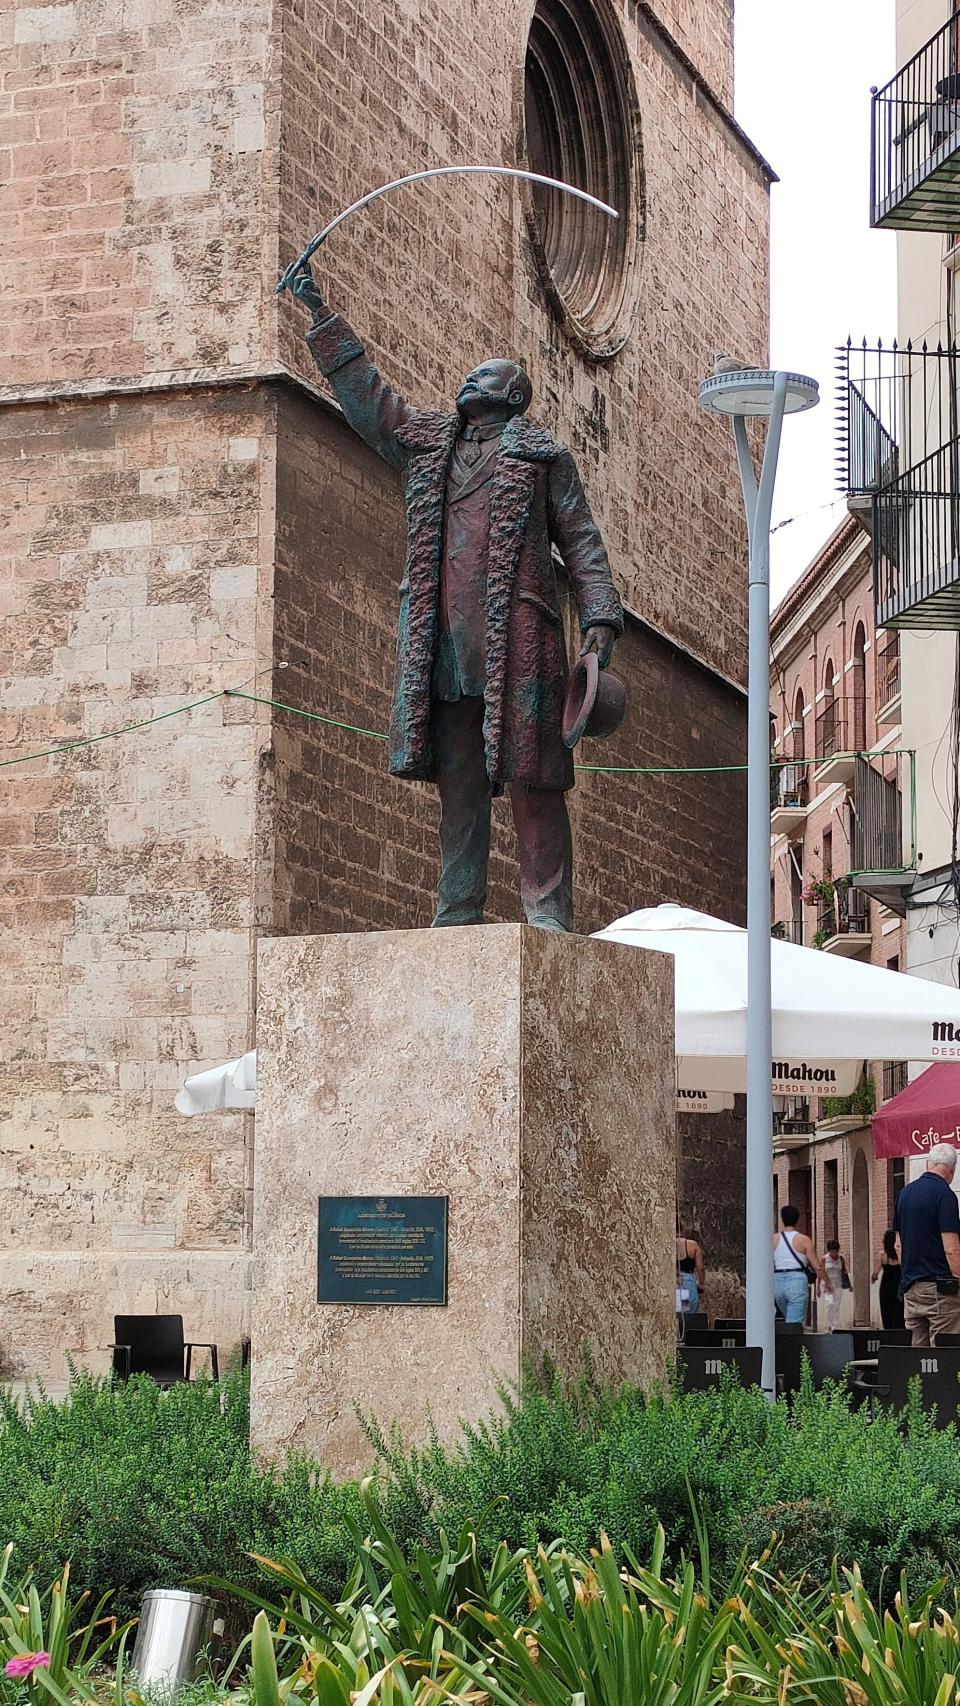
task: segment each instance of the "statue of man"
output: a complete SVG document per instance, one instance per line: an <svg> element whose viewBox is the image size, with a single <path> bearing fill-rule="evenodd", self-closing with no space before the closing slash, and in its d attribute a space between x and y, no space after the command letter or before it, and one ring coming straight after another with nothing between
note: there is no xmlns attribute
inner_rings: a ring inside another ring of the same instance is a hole
<svg viewBox="0 0 960 1706"><path fill-rule="evenodd" d="M529 377L514 360L485 359L463 380L453 413L413 409L383 381L347 320L325 305L308 262L294 277L293 293L313 314L307 340L320 371L328 378L350 426L404 479L408 540L400 600L389 766L394 776L436 782L440 798L440 870L435 926L483 923L493 794L509 790L518 846L521 896L528 923L551 930L572 930L572 844L565 794L574 781L572 756L562 742L561 725L568 668L552 545L562 556L579 611L583 653L594 651L605 668L624 620L604 548L570 453L545 430L523 418L533 395Z"/></svg>

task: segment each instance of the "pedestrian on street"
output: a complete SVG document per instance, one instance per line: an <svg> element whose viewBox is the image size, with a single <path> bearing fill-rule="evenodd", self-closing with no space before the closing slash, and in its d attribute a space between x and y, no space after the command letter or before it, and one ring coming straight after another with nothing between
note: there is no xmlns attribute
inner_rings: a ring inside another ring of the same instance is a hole
<svg viewBox="0 0 960 1706"><path fill-rule="evenodd" d="M699 1242L684 1235L678 1219L676 1245L677 1277L677 1288L682 1300L682 1313L687 1314L697 1313L700 1308L705 1288L705 1270L702 1248Z"/></svg>
<svg viewBox="0 0 960 1706"><path fill-rule="evenodd" d="M808 1303L808 1289L811 1279L823 1279L823 1267L810 1238L797 1230L800 1214L796 1207L788 1204L781 1211L782 1230L773 1239L774 1293L776 1307L786 1323L803 1323L806 1318Z"/></svg>
<svg viewBox="0 0 960 1706"><path fill-rule="evenodd" d="M879 1302L883 1330L904 1330L904 1304L900 1289L901 1269L897 1248L896 1235L892 1227L884 1232L881 1250L871 1278L873 1284L880 1277Z"/></svg>
<svg viewBox="0 0 960 1706"><path fill-rule="evenodd" d="M824 1299L825 1330L830 1333L838 1328L843 1291L853 1290L839 1241L832 1240L827 1243L823 1266L823 1278L818 1285L818 1290Z"/></svg>
<svg viewBox="0 0 960 1706"><path fill-rule="evenodd" d="M905 1321L913 1346L930 1346L940 1332L960 1332L960 1203L952 1188L959 1152L948 1143L936 1144L928 1154L925 1173L905 1187L898 1198L895 1213L896 1244L901 1264L901 1289L904 1300Z"/></svg>

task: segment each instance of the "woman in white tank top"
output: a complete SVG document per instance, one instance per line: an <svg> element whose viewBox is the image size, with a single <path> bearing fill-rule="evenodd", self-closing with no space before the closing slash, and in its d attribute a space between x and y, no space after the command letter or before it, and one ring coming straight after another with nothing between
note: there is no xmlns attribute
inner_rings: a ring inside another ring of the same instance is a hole
<svg viewBox="0 0 960 1706"><path fill-rule="evenodd" d="M782 1230L773 1237L774 1293L776 1308L787 1323L803 1323L806 1318L808 1303L808 1267L815 1275L822 1276L822 1265L809 1237L798 1231L799 1212L793 1205L786 1205L781 1212Z"/></svg>

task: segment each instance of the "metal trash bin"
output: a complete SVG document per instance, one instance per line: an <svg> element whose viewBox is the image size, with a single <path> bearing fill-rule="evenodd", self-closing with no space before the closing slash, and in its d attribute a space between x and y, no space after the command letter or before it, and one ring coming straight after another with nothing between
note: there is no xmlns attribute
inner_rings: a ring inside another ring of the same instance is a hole
<svg viewBox="0 0 960 1706"><path fill-rule="evenodd" d="M223 1632L223 1622L216 1617L216 1603L205 1595L184 1590L154 1589L145 1593L131 1664L131 1668L141 1686L172 1694L182 1686L197 1679L200 1657L214 1635Z"/></svg>

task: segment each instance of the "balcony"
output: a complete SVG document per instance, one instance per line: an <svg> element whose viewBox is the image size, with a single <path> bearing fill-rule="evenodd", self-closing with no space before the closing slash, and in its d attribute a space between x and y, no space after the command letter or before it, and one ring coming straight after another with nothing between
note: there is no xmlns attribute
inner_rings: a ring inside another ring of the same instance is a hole
<svg viewBox="0 0 960 1706"><path fill-rule="evenodd" d="M784 1153L794 1149L805 1147L815 1132L815 1124L811 1116L810 1102L799 1098L784 1098L784 1107L774 1112L773 1121L774 1153Z"/></svg>
<svg viewBox="0 0 960 1706"><path fill-rule="evenodd" d="M883 1064L882 1094L884 1103L906 1088L908 1081L908 1063L904 1061L888 1061Z"/></svg>
<svg viewBox="0 0 960 1706"><path fill-rule="evenodd" d="M884 640L879 635L876 663L876 695L877 703L876 720L879 725L899 724L901 719L901 666L899 633L895 631Z"/></svg>
<svg viewBox="0 0 960 1706"><path fill-rule="evenodd" d="M872 944L869 915L869 904L866 894L855 888L840 887L838 883L831 898L822 900L818 910L818 926L813 944L827 952L847 957L856 955L869 950Z"/></svg>
<svg viewBox="0 0 960 1706"><path fill-rule="evenodd" d="M850 798L851 821L850 844L851 869L847 875L852 888L905 917L906 896L916 876L914 754L875 754L871 760L857 758ZM907 786L910 811L909 848L904 847L903 820L903 766L905 756L909 765Z"/></svg>
<svg viewBox="0 0 960 1706"><path fill-rule="evenodd" d="M960 630L960 349L955 343L946 348L853 345L850 341L838 357L837 429L840 486L872 539L876 627L894 631L906 628ZM888 720L893 720L899 710L895 699L888 702Z"/></svg>
<svg viewBox="0 0 960 1706"><path fill-rule="evenodd" d="M802 832L806 822L808 793L807 764L790 761L782 764L774 770L771 780L771 834L775 836L784 835L795 840Z"/></svg>
<svg viewBox="0 0 960 1706"><path fill-rule="evenodd" d="M820 785L838 784L847 785L853 778L857 752L863 751L866 744L866 705L863 697L843 698L832 697L822 702L815 724L815 782Z"/></svg>
<svg viewBox="0 0 960 1706"><path fill-rule="evenodd" d="M960 228L960 20L953 16L871 99L871 226L878 228L950 233Z"/></svg>
<svg viewBox="0 0 960 1706"><path fill-rule="evenodd" d="M774 922L771 927L771 936L775 939L789 942L802 946L804 938L804 928L802 918L792 918L787 920L779 920Z"/></svg>

